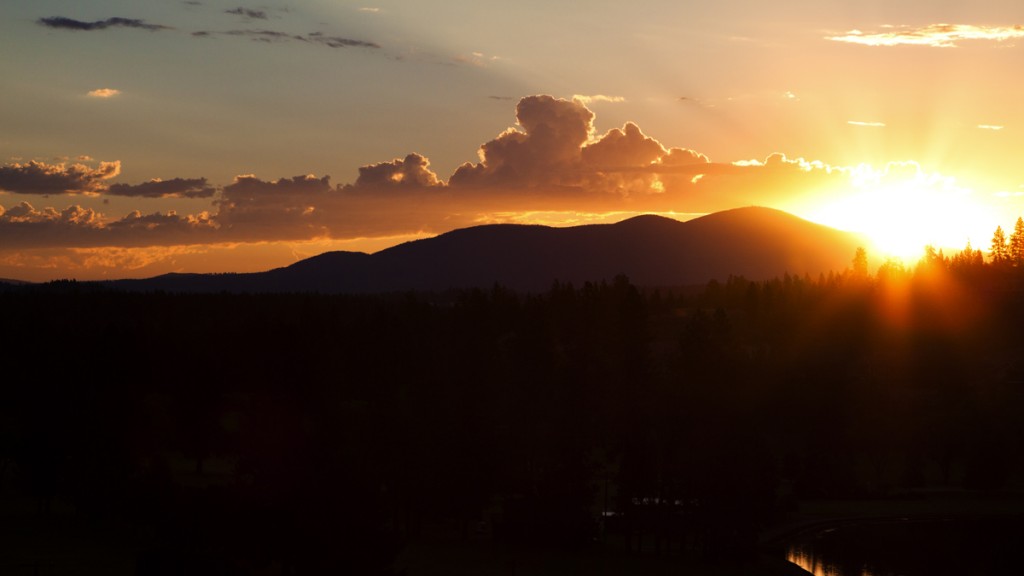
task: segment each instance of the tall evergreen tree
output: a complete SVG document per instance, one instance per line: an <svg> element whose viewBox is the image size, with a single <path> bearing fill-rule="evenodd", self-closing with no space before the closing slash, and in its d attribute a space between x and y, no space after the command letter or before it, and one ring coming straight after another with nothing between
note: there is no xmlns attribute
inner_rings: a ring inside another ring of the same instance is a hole
<svg viewBox="0 0 1024 576"><path fill-rule="evenodd" d="M1014 266L1019 266L1024 265L1024 218L1018 217L1012 234L1009 240L1009 256L1011 261Z"/></svg>
<svg viewBox="0 0 1024 576"><path fill-rule="evenodd" d="M993 264L1000 265L1005 263L1009 258L1009 248L1005 234L1001 226L997 226L991 242L990 252L990 256Z"/></svg>
<svg viewBox="0 0 1024 576"><path fill-rule="evenodd" d="M866 279L868 275L867 253L863 247L857 247L854 257L851 264L853 277L859 279Z"/></svg>

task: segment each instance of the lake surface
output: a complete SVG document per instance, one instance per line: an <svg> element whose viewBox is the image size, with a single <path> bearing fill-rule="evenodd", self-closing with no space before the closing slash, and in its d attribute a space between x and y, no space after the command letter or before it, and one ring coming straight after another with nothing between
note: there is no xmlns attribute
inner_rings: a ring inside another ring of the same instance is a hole
<svg viewBox="0 0 1024 576"><path fill-rule="evenodd" d="M818 576L997 576L1022 574L1021 553L1024 548L1024 516L1001 516L1000 517L950 518L922 520L908 519L862 522L824 530L798 538L787 550L787 560Z"/></svg>

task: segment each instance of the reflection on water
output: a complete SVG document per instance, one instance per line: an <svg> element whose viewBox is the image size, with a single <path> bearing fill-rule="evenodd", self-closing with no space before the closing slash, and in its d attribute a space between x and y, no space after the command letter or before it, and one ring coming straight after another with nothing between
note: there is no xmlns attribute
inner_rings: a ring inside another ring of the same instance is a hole
<svg viewBox="0 0 1024 576"><path fill-rule="evenodd" d="M845 573L837 565L829 564L822 559L814 555L812 549L794 545L787 550L787 560L815 576L857 576ZM876 576L865 566L860 569L859 576Z"/></svg>
<svg viewBox="0 0 1024 576"><path fill-rule="evenodd" d="M1006 516L994 518L931 519L926 521L895 520L858 523L822 531L799 538L788 547L786 559L816 576L962 576L966 575L997 576L1021 574L1019 547L1024 535L1023 518Z"/></svg>

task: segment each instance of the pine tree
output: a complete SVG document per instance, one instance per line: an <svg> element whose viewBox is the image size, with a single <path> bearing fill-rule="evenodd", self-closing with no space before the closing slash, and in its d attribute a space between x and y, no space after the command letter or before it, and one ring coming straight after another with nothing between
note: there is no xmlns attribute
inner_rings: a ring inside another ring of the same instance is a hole
<svg viewBox="0 0 1024 576"><path fill-rule="evenodd" d="M868 276L867 257L866 250L862 247L857 247L852 263L852 277L859 279L866 279Z"/></svg>
<svg viewBox="0 0 1024 576"><path fill-rule="evenodd" d="M990 255L993 264L1001 265L1008 261L1009 257L1009 248L1005 234L1001 226L997 226L991 242Z"/></svg>
<svg viewBox="0 0 1024 576"><path fill-rule="evenodd" d="M1024 218L1018 217L1014 229L1014 231L1009 240L1009 256L1010 260L1014 266L1019 266L1024 265Z"/></svg>

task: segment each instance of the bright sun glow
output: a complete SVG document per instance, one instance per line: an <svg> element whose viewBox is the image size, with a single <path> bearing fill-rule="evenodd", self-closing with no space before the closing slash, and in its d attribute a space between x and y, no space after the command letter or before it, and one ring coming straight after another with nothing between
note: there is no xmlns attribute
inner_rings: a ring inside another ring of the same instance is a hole
<svg viewBox="0 0 1024 576"><path fill-rule="evenodd" d="M998 220L992 210L978 202L971 190L958 186L953 178L924 172L915 162L892 163L881 170L865 165L854 168L850 174L851 191L835 201L809 210L807 214L810 219L833 227L862 233L868 236L876 255L896 257L911 263L921 256L926 245L949 250L963 248L969 240L973 248L987 250L989 239Z"/></svg>

